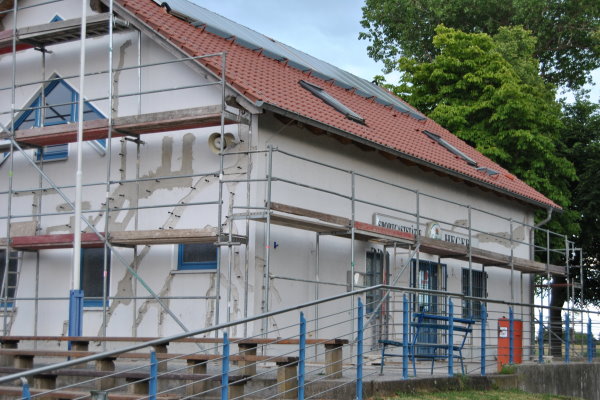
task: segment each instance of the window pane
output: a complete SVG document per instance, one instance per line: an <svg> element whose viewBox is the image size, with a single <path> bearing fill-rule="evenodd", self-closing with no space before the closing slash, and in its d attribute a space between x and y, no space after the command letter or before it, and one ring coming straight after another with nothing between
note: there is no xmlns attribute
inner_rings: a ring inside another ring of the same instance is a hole
<svg viewBox="0 0 600 400"><path fill-rule="evenodd" d="M104 248L82 248L81 271L81 288L84 292L85 298L102 298L103 294L103 282L104 260ZM97 299L93 299L91 302L87 302L87 305L101 304L101 301ZM108 280L110 275L106 276Z"/></svg>
<svg viewBox="0 0 600 400"><path fill-rule="evenodd" d="M60 82L46 95L46 108L44 108L45 116L44 121L44 125L54 125L67 123L71 121L71 115L73 107L73 93L64 83Z"/></svg>
<svg viewBox="0 0 600 400"><path fill-rule="evenodd" d="M89 103L85 102L84 105L84 111L83 120L86 121L90 120L103 119L104 117L95 110ZM77 120L77 116L75 116L74 119Z"/></svg>
<svg viewBox="0 0 600 400"><path fill-rule="evenodd" d="M187 244L183 246L183 263L191 263L212 262L216 261L216 249L214 245L210 244Z"/></svg>
<svg viewBox="0 0 600 400"><path fill-rule="evenodd" d="M17 280L17 265L18 267L17 253L13 252L9 261L8 281L8 287L7 296L9 300L14 299L15 295ZM4 294L2 290L4 286L4 275L5 271L6 251L1 249L0 254L0 291L2 294L2 298L4 298Z"/></svg>

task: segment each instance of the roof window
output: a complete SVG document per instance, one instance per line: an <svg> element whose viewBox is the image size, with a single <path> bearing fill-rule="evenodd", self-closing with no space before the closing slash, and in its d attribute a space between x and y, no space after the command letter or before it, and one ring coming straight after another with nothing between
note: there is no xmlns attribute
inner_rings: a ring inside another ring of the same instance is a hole
<svg viewBox="0 0 600 400"><path fill-rule="evenodd" d="M478 165L476 161L469 157L461 151L446 141L438 135L433 133L426 130L421 131L431 139L435 141L448 150L448 151L464 160L468 164L472 166L477 167Z"/></svg>
<svg viewBox="0 0 600 400"><path fill-rule="evenodd" d="M487 167L479 167L478 166L477 171L486 173L487 175L491 176L495 176L499 175L499 172Z"/></svg>
<svg viewBox="0 0 600 400"><path fill-rule="evenodd" d="M359 123L364 124L365 121L363 117L353 111L331 95L323 89L317 86L307 82L301 79L299 82L301 86L305 89L309 91L315 96L319 98L345 116L349 119Z"/></svg>

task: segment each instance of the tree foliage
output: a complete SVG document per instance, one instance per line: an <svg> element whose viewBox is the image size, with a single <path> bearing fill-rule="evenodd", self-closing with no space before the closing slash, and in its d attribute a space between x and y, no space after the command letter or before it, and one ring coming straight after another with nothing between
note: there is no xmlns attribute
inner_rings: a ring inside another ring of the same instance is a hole
<svg viewBox="0 0 600 400"><path fill-rule="evenodd" d="M368 48L369 56L376 60L383 60L388 71L398 69L397 61L400 56L411 58L418 62L429 62L437 56L440 50L433 42L436 27L441 24L470 33L486 33L494 36L505 26L521 26L530 31L538 38L533 55L540 61L540 74L547 82L577 88L585 83L590 71L600 66L600 2L596 0L391 0L366 0L361 23L365 31L360 34L360 38L369 40L371 44Z"/></svg>
<svg viewBox="0 0 600 400"><path fill-rule="evenodd" d="M600 180L598 176L600 169L600 105L592 103L584 94L577 96L574 103L564 104L563 129L563 138L565 145L565 153L575 166L579 180L572 183L573 201L572 207L579 215L581 219L581 232L576 238L576 244L584 250L582 263L585 268L584 297L588 303L600 306L600 235ZM579 276L574 277L578 282Z"/></svg>
<svg viewBox="0 0 600 400"><path fill-rule="evenodd" d="M555 91L538 76L537 62L533 56L536 40L521 27L501 28L494 37L484 33L466 33L439 25L433 40L436 57L428 61L418 61L412 58L401 57L397 65L404 73L400 85L390 88L417 108L492 159L508 169L536 189L564 207L570 204L569 183L575 178L575 170L570 162L559 154L561 128L562 124L560 106L555 100Z"/></svg>

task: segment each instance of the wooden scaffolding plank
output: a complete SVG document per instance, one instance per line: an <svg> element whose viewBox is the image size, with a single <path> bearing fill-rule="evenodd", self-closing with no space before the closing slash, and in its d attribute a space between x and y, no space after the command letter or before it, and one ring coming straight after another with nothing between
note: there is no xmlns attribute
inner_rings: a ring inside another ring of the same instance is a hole
<svg viewBox="0 0 600 400"><path fill-rule="evenodd" d="M221 109L219 105L145 114L137 116L128 116L113 118L113 136L136 135L214 126L219 126L221 122ZM20 143L38 146L44 146L75 142L77 138L78 123L72 123L20 130L15 131L16 140ZM86 141L106 138L108 134L108 119L103 119L84 121L83 136ZM243 122L240 117L227 111L224 119L226 124L233 124ZM6 138L5 134L0 138Z"/></svg>
<svg viewBox="0 0 600 400"><path fill-rule="evenodd" d="M173 229L171 230L156 230L122 231L111 232L108 237L111 244L118 246L152 245L175 244L208 243L226 242L229 238L227 234L223 234L220 241L214 232L198 229ZM16 250L31 251L51 249L72 248L73 244L73 234L53 234L49 235L19 236L11 237L11 247ZM102 247L104 243L103 239L94 233L82 233L82 247L87 248ZM232 244L242 244L247 243L246 237L239 235L232 235ZM7 243L5 238L2 243Z"/></svg>
<svg viewBox="0 0 600 400"><path fill-rule="evenodd" d="M20 28L17 30L16 41L18 51L34 47L45 47L56 44L80 40L81 18L76 18L62 21L57 21L44 24ZM91 38L106 35L109 31L109 23L110 17L108 13L87 16L86 21L86 38ZM13 30L0 31L0 54L6 54L12 52L13 36ZM113 30L117 31L128 29L127 24L122 23L114 25Z"/></svg>
<svg viewBox="0 0 600 400"><path fill-rule="evenodd" d="M19 236L11 237L11 246L13 249L30 251L50 249L73 248L73 233L69 234L56 234L46 235L24 236ZM94 233L82 233L81 238L81 246L85 248L102 247L103 245L103 240Z"/></svg>
<svg viewBox="0 0 600 400"><path fill-rule="evenodd" d="M278 225L317 232L330 234L346 238L351 238L349 227L352 220L342 217L278 203L271 203L271 223ZM415 246L417 239L413 234L382 227L367 223L354 221L355 235L356 240L371 241L386 244L397 243L400 247ZM466 261L469 259L469 250L467 246L436 239L420 236L418 240L420 244L420 251L429 254ZM511 256L487 250L476 248L471 248L471 259L473 263L503 268L511 268ZM512 264L515 270L525 273L546 273L547 268L545 264L523 258L513 257ZM563 266L551 265L547 269L553 274L565 275L565 270ZM253 214L253 219L262 222L266 222L266 213ZM236 217L244 218L241 214Z"/></svg>

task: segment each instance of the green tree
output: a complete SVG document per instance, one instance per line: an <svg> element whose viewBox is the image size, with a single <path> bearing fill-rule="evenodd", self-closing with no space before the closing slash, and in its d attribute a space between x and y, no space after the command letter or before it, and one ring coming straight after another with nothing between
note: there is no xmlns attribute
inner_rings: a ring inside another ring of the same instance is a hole
<svg viewBox="0 0 600 400"><path fill-rule="evenodd" d="M534 56L536 41L532 34L521 27L501 27L493 37L484 33L467 33L439 25L432 41L436 56L428 61L418 61L413 58L401 57L397 67L404 72L400 84L391 89L484 154L508 169L530 185L564 207L569 207L571 199L570 191L576 178L575 166L564 156L566 149L560 137L564 130L560 104L555 100L555 90L539 76L538 63ZM567 298L564 286L556 285L552 288L551 305L557 307L550 314L552 335L560 337L562 332L560 309ZM577 213L568 210L551 220L550 229L572 235L578 233ZM560 344L552 349L554 355L560 355L562 350ZM553 283L565 282L563 277L554 276ZM564 264L564 258L559 261L551 259L551 263ZM552 247L564 248L564 242ZM536 238L545 242L545 236Z"/></svg>
<svg viewBox="0 0 600 400"><path fill-rule="evenodd" d="M401 57L398 64L403 73L401 84L390 88L417 108L492 159L508 169L533 187L564 207L570 204L569 182L575 178L575 170L570 162L559 154L561 118L560 106L555 100L555 91L538 76L537 64L532 55L536 40L522 28L501 28L495 37L482 33L470 34L439 25L433 43L438 55L430 61L420 62L408 57Z"/></svg>
<svg viewBox="0 0 600 400"><path fill-rule="evenodd" d="M583 248L584 252L581 262L584 266L584 301L600 307L600 266L598 262L600 258L600 181L597 176L600 169L600 105L591 102L584 92L577 95L574 103L564 104L563 129L563 140L565 144L565 154L573 163L576 169L579 180L572 183L573 203L572 207L579 215L581 219L581 232L575 239L577 246ZM579 302L579 292L575 298ZM575 275L574 279L579 280L579 276ZM578 264L580 260L573 260Z"/></svg>
<svg viewBox="0 0 600 400"><path fill-rule="evenodd" d="M371 41L367 54L374 59L383 61L388 72L398 68L397 61L401 55L419 62L432 61L440 51L433 42L436 27L440 24L470 33L486 33L495 36L504 26L521 26L530 31L538 38L533 55L540 61L540 73L546 82L577 88L583 85L589 77L589 72L600 66L600 2L596 0L390 0L366 0L361 23L365 31L358 37Z"/></svg>

